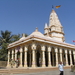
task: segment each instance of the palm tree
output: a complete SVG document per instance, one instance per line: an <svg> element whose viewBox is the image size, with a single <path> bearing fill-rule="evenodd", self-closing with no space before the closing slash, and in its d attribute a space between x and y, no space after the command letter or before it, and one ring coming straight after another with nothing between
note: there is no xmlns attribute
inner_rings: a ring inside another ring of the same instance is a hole
<svg viewBox="0 0 75 75"><path fill-rule="evenodd" d="M11 43L11 37L12 39L11 31L10 33L7 29L5 32L1 31L0 40L0 45L2 45L2 43Z"/></svg>
<svg viewBox="0 0 75 75"><path fill-rule="evenodd" d="M1 31L0 36L0 60L7 60L7 50L8 52L7 48L8 44L9 44L16 41L20 39L21 35L20 34L16 35L12 35L10 31L6 30L7 31ZM25 38L26 37L29 35L25 34Z"/></svg>
<svg viewBox="0 0 75 75"><path fill-rule="evenodd" d="M13 43L11 42L17 41L20 37L20 35L12 35L10 31L6 30L7 31L1 31L0 36L0 60L7 60L7 50L8 52L7 48L8 44Z"/></svg>
<svg viewBox="0 0 75 75"><path fill-rule="evenodd" d="M12 39L11 31L10 33L7 29L5 32L1 31L0 36L0 59L3 60L1 59L6 60L7 56L7 46L10 42L11 44L11 37Z"/></svg>
<svg viewBox="0 0 75 75"><path fill-rule="evenodd" d="M13 35L11 41L14 42L19 40L23 35L24 34L19 34L17 35ZM24 36L27 37L29 35L25 33Z"/></svg>
<svg viewBox="0 0 75 75"><path fill-rule="evenodd" d="M11 42L14 42L19 40L21 36L20 34L16 35L13 35L11 39Z"/></svg>

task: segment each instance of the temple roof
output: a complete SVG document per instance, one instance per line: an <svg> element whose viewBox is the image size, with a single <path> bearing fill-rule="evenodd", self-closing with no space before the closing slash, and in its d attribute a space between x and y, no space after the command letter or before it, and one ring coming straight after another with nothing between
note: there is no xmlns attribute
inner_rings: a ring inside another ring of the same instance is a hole
<svg viewBox="0 0 75 75"><path fill-rule="evenodd" d="M25 43L34 39L34 40L38 41L52 44L57 45L68 47L73 48L75 48L75 45L70 44L63 42L58 41L51 38L47 36L44 36L41 32L40 33L36 27L36 30L31 34L27 37L24 37L24 34L23 37L21 39L10 44L9 44L8 48L10 48L14 46L17 46L21 44Z"/></svg>
<svg viewBox="0 0 75 75"><path fill-rule="evenodd" d="M75 45L69 44L67 43L54 40L51 38L44 36L32 35L30 36L29 36L22 40L19 40L10 44L9 44L8 48L9 48L20 45L21 44L23 44L34 39L36 41L47 43L54 44L54 45L58 45L66 47L75 49Z"/></svg>

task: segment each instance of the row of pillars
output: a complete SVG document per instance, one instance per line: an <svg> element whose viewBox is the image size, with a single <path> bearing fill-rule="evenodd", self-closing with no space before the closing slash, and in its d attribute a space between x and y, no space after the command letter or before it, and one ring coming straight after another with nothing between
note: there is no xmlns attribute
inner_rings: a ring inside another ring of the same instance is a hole
<svg viewBox="0 0 75 75"><path fill-rule="evenodd" d="M28 67L27 64L27 55L28 47L26 45L24 48L24 54L25 52L24 57L25 57L24 60L24 67L22 64L22 56L23 48L24 47L20 46L20 51L19 49L20 53L20 63L19 68L23 68L21 67L27 68ZM32 47L32 67L31 65L32 68L37 67L36 65L36 61L35 58L36 60L35 55L36 45L34 44L30 47ZM40 67L46 67L45 62L45 46L43 45L41 46L42 56L42 66ZM51 48L52 47L48 46L48 67L52 67L51 62L51 55L50 57ZM57 67L59 62L58 61L58 48L56 47L53 49L55 50L56 62L56 67ZM65 66L69 66L68 63L68 59L67 52L68 52L66 48L65 50L65 56L66 62ZM62 51L64 49L61 48L59 49L60 55L60 61L63 61L62 54L63 56ZM10 52L11 50L8 50L8 60L7 67L10 67L9 63L10 57ZM72 59L71 50L69 50L70 61L70 65L72 65ZM15 48L15 60L17 60L17 49ZM12 60L13 58L14 60L13 56L14 58L14 50L12 50ZM74 61L75 59L75 51L73 51ZM13 66L16 67L16 64Z"/></svg>

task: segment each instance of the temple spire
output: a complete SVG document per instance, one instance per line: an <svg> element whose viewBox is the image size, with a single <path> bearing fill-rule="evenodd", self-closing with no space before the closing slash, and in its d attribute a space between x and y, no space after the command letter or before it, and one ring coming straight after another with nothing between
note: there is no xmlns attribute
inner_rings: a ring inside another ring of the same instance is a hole
<svg viewBox="0 0 75 75"><path fill-rule="evenodd" d="M54 9L53 9L50 15L49 20L49 26L55 25L56 26L61 26L62 28L62 26L56 13Z"/></svg>
<svg viewBox="0 0 75 75"><path fill-rule="evenodd" d="M64 33L63 28L59 20L58 16L53 8L49 18L49 24L48 28L45 28L45 35L46 37L48 33L49 35L49 36L55 40L57 40L63 42L65 41L64 37Z"/></svg>

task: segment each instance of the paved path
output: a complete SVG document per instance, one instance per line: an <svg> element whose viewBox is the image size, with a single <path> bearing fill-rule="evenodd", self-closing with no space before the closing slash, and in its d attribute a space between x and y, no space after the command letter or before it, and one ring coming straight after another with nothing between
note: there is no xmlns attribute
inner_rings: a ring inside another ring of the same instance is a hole
<svg viewBox="0 0 75 75"><path fill-rule="evenodd" d="M31 73L18 74L9 74L12 75L59 75L59 71L57 70L53 70L55 71L49 71L43 72ZM71 72L70 69L64 69L64 75L75 75L75 72Z"/></svg>

